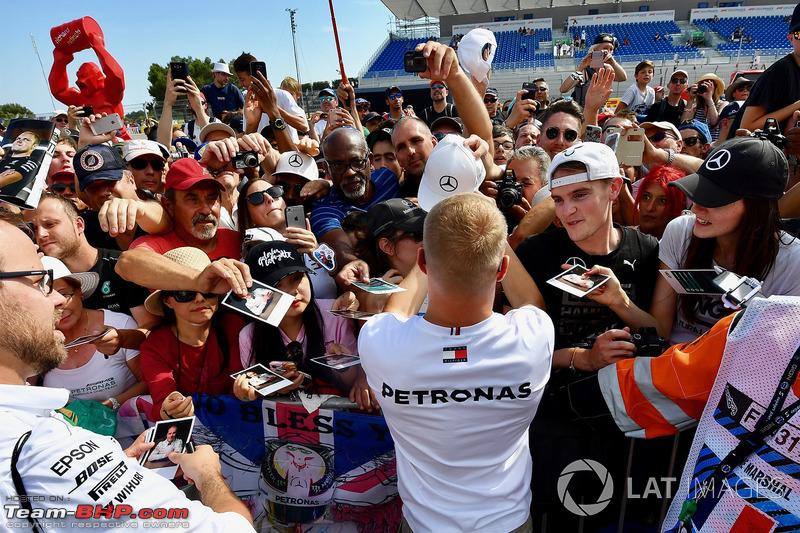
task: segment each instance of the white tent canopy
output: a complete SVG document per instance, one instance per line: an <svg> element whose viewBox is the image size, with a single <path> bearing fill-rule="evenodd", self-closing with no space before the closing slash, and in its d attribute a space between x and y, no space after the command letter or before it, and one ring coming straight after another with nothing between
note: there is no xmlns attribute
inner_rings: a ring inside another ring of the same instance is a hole
<svg viewBox="0 0 800 533"><path fill-rule="evenodd" d="M423 17L438 17L450 15L456 15L534 9L563 6L574 6L600 4L608 4L610 0L551 0L511 0L381 0L384 4L397 18L405 20L413 20ZM619 0L625 2L642 1L640 0Z"/></svg>

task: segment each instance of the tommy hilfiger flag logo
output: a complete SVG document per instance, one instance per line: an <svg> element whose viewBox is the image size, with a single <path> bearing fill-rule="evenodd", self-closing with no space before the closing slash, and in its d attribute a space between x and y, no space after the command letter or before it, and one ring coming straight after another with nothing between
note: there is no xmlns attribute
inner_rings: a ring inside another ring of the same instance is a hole
<svg viewBox="0 0 800 533"><path fill-rule="evenodd" d="M466 346L458 346L456 347L447 347L443 348L443 353L442 355L443 359L442 363L464 363L468 362L468 354Z"/></svg>

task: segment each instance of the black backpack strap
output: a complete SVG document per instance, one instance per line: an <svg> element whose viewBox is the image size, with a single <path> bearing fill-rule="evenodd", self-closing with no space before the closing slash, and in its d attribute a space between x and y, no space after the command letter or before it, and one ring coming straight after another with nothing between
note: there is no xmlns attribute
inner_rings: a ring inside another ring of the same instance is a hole
<svg viewBox="0 0 800 533"><path fill-rule="evenodd" d="M191 120L187 125L187 131L188 137L194 140L194 132L195 128L196 120Z"/></svg>
<svg viewBox="0 0 800 533"><path fill-rule="evenodd" d="M23 447L31 435L31 431L26 431L18 440L14 448L11 459L11 474L13 483L18 496L20 506L24 509L32 516L32 507L17 467L17 463ZM30 517L28 520L34 533L40 533L41 529L36 518Z"/></svg>

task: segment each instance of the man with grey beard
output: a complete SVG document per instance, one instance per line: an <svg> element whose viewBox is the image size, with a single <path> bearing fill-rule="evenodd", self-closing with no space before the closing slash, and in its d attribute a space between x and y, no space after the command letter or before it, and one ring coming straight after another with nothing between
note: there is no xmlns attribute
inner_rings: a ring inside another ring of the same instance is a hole
<svg viewBox="0 0 800 533"><path fill-rule="evenodd" d="M315 202L311 215L311 227L318 240L327 244L335 250L337 256L336 265L340 266L348 263L356 258L352 251L349 238L340 225L347 214L353 211L366 211L375 204L398 196L398 178L389 168L380 168L370 174L369 152L365 138L353 128L341 127L329 133L322 143L322 148L328 175L333 180L333 186L328 195Z"/></svg>
<svg viewBox="0 0 800 533"><path fill-rule="evenodd" d="M152 289L153 275L158 276L164 274L164 259L161 255L172 249L186 246L198 248L205 252L212 261L224 258L233 259L241 256L240 239L238 232L218 227L220 218L222 185L216 180L193 158L182 158L171 166L166 176L165 191L163 200L165 209L172 219L173 229L167 233L143 236L135 240L127 251L120 256L116 270L124 279Z"/></svg>
<svg viewBox="0 0 800 533"><path fill-rule="evenodd" d="M67 359L63 334L54 328L67 299L53 289L53 270L45 271L34 245L19 229L4 221L0 221L0 320L4 331L0 338L0 427L0 469L7 473L0 480L0 504L9 520L4 530L23 529L38 531L69 531L83 527L101 526L111 529L142 528L147 521L139 509L167 507L186 508L187 512L179 524L187 531L236 531L253 532L251 513L229 488L221 473L219 458L210 446L198 446L193 453L171 453L168 459L181 466L185 478L193 480L203 501L191 501L167 479L138 464L136 458L154 445L144 443L144 433L129 449L123 450L115 440L76 426L56 411L68 403L70 390L29 386L27 380L56 368ZM125 502L133 513L106 518L70 519L80 505L105 505L116 500ZM47 497L52 494L68 494L67 502ZM67 517L39 522L37 517ZM219 277L206 277L207 283L217 283Z"/></svg>

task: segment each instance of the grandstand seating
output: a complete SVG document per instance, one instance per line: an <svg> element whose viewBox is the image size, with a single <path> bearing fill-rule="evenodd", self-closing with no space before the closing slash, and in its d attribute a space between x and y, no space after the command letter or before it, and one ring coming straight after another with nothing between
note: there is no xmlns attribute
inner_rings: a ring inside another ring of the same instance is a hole
<svg viewBox="0 0 800 533"><path fill-rule="evenodd" d="M758 50L764 53L780 54L787 53L791 50L791 45L786 38L788 31L788 23L783 16L763 16L759 17L741 17L720 19L716 22L711 19L693 21L698 28L717 33L725 42L716 46L720 52L730 54L737 54L740 48L739 40L733 41L731 37L735 30L740 27L744 27L744 35L752 37L752 42L741 42L741 50L746 51Z"/></svg>
<svg viewBox="0 0 800 533"><path fill-rule="evenodd" d="M554 66L554 58L549 44L552 40L552 34L550 29L539 29L532 35L522 35L516 31L496 32L497 49L493 63L493 68L500 69L550 67ZM547 48L544 53L537 52L542 42L548 42Z"/></svg>
<svg viewBox="0 0 800 533"><path fill-rule="evenodd" d="M575 57L583 57L596 36L601 33L610 33L616 36L620 43L619 47L615 52L615 56L624 59L631 56L639 56L653 60L672 59L676 55L682 59L699 57L699 52L696 48L683 44L678 44L663 37L667 35L682 34L681 30L674 21L653 21L649 22L637 22L621 24L613 24L582 26L574 26L570 28L573 38L585 29L587 34L587 47L582 50L576 51ZM626 36L631 45L621 46ZM659 34L662 38L656 42L655 34Z"/></svg>
<svg viewBox="0 0 800 533"><path fill-rule="evenodd" d="M395 39L391 40L374 61L365 75L365 77L379 77L382 75L397 75L403 72L403 56L408 50L412 50L420 43L427 42L428 38L422 38L418 39Z"/></svg>

